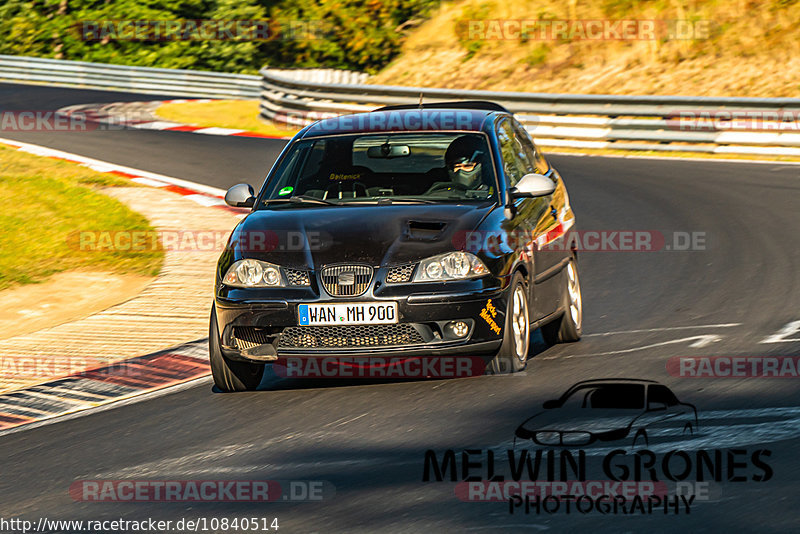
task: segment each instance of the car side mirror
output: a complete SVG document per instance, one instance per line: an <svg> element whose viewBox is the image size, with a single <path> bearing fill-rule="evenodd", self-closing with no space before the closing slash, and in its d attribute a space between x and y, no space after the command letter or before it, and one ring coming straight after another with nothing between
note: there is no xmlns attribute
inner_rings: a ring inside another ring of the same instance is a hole
<svg viewBox="0 0 800 534"><path fill-rule="evenodd" d="M559 401L555 399L550 400L546 401L543 404L543 408L546 409L551 409L558 408L559 406Z"/></svg>
<svg viewBox="0 0 800 534"><path fill-rule="evenodd" d="M245 183L240 183L232 187L226 192L225 199L226 204L232 207L239 207L246 208L253 207L255 200L255 192L252 186Z"/></svg>
<svg viewBox="0 0 800 534"><path fill-rule="evenodd" d="M524 175L521 179L511 191L512 198L526 198L547 196L552 194L555 191L556 185L553 180L543 175L532 173Z"/></svg>
<svg viewBox="0 0 800 534"><path fill-rule="evenodd" d="M667 407L666 403L660 402L649 402L647 408L648 411L662 411L667 409Z"/></svg>

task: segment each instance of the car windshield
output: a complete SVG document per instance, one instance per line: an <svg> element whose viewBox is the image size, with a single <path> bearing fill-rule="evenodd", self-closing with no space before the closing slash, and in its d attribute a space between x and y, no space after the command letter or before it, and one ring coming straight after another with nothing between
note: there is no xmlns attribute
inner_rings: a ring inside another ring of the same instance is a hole
<svg viewBox="0 0 800 534"><path fill-rule="evenodd" d="M561 407L568 408L611 409L643 409L645 402L645 389L643 384L594 384L580 387L572 391Z"/></svg>
<svg viewBox="0 0 800 534"><path fill-rule="evenodd" d="M269 181L259 208L278 205L283 203L317 205L328 203L343 204L347 203L460 202L496 200L496 183L487 141L484 134L454 132L450 133L426 133L368 134L325 137L299 141L292 146Z"/></svg>

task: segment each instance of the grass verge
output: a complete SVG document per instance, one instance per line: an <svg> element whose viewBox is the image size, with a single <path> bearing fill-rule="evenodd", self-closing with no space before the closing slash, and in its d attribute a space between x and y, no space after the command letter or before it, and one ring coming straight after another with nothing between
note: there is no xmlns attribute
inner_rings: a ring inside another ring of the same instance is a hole
<svg viewBox="0 0 800 534"><path fill-rule="evenodd" d="M286 137L294 135L299 130L282 124L262 121L258 118L259 112L259 104L257 100L216 100L211 102L192 102L163 104L157 108L156 114L164 120L203 127L219 127L240 129L276 137Z"/></svg>
<svg viewBox="0 0 800 534"><path fill-rule="evenodd" d="M160 271L164 251L130 252L106 250L100 251L80 251L70 236L80 230L95 231L115 230L136 231L155 231L146 219L120 202L102 193L99 188L106 186L131 186L131 181L110 175L99 173L71 163L29 154L0 146L0 290L16 285L43 281L52 274L75 269L89 269L154 276Z"/></svg>

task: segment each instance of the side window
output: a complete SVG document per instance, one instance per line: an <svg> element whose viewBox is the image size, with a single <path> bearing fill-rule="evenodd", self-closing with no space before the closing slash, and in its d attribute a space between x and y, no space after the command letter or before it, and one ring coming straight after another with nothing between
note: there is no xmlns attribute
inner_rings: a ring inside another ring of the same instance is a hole
<svg viewBox="0 0 800 534"><path fill-rule="evenodd" d="M515 127L518 138L521 142L527 158L532 164L530 172L534 172L540 174L546 174L549 169L549 166L539 150L535 146L530 136L519 123Z"/></svg>
<svg viewBox="0 0 800 534"><path fill-rule="evenodd" d="M305 181L318 175L320 171L326 150L326 140L322 139L314 143L308 152L301 176L299 181Z"/></svg>
<svg viewBox="0 0 800 534"><path fill-rule="evenodd" d="M509 186L513 187L526 174L531 171L528 170L529 163L525 154L523 148L515 134L511 121L507 119L502 119L497 126L497 132L501 153L504 172L507 178Z"/></svg>
<svg viewBox="0 0 800 534"><path fill-rule="evenodd" d="M295 185L293 178L295 172L302 158L302 155L307 149L293 150L286 159L282 162L280 167L276 171L273 180L275 181L268 184L268 192L264 198L267 199L275 198L274 194L285 187Z"/></svg>
<svg viewBox="0 0 800 534"><path fill-rule="evenodd" d="M325 140L319 140L309 144L307 143L294 151L278 172L280 179L271 188L272 196L266 198L276 198L275 193L282 190L292 192L297 195L307 194L310 190L321 187L315 184L320 181L318 176L325 151Z"/></svg>
<svg viewBox="0 0 800 534"><path fill-rule="evenodd" d="M533 146L528 137L520 128L518 124L514 124L515 141L519 155L524 165L526 174L535 172L535 157Z"/></svg>
<svg viewBox="0 0 800 534"><path fill-rule="evenodd" d="M673 406L679 404L678 400L672 392L666 387L662 385L651 385L648 389L648 403L652 402L665 404L668 406Z"/></svg>

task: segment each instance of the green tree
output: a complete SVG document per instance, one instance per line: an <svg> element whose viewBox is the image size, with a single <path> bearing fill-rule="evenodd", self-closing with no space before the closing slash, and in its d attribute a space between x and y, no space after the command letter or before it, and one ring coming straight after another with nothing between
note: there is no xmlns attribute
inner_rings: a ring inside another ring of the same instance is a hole
<svg viewBox="0 0 800 534"><path fill-rule="evenodd" d="M381 68L398 53L404 36L402 28L411 21L426 16L439 0L177 0L0 0L0 53L5 54L49 57L107 63L252 73L265 64L281 67L334 67L371 71ZM79 29L92 21L147 20L166 21L198 19L237 20L270 20L277 33L268 41L139 41L119 39L109 36L101 40L84 40Z"/></svg>

